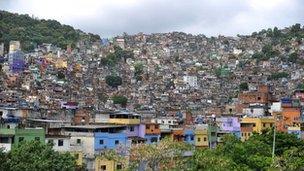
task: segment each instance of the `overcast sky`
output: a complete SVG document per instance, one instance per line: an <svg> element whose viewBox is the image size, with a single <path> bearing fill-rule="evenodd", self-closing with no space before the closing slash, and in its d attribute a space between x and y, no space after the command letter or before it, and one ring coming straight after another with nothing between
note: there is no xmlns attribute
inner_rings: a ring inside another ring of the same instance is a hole
<svg viewBox="0 0 304 171"><path fill-rule="evenodd" d="M262 29L276 26L283 28L298 23L304 24L304 0L0 0L0 9L13 12L30 14L42 19L55 19L65 24L71 25L86 32L90 32L98 34L102 37L109 37L122 34L124 32L131 34L140 32L149 33L180 31L196 34L204 34L208 36L215 36L219 35L234 36L238 34L250 34L255 31L258 31Z"/></svg>

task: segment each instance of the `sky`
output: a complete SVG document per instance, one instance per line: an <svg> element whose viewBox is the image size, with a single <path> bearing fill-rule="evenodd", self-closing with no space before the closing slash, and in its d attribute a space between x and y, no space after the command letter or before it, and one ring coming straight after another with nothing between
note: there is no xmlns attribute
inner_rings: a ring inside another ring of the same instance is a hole
<svg viewBox="0 0 304 171"><path fill-rule="evenodd" d="M54 19L64 24L67 24L87 32L98 34L102 37L110 37L120 35L125 32L129 34L135 34L140 32L147 33L158 33L178 31L195 34L203 34L209 36L216 36L220 35L231 36L250 34L255 31L259 31L271 27L283 28L298 23L304 24L304 0L0 0L0 9L17 13L34 15L40 19Z"/></svg>

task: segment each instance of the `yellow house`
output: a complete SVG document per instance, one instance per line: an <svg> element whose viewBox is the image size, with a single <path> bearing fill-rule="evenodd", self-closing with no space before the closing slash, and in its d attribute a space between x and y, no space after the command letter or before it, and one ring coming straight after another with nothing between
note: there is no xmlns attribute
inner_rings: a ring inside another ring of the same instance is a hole
<svg viewBox="0 0 304 171"><path fill-rule="evenodd" d="M204 127L196 127L195 132L194 130L195 136L195 141L194 143L196 147L207 147L209 146L208 139L208 130L206 126L206 128Z"/></svg>
<svg viewBox="0 0 304 171"><path fill-rule="evenodd" d="M262 129L263 130L274 127L275 121L273 117L265 117L263 118L242 118L241 121L241 127L252 127L252 130L253 132L262 133Z"/></svg>
<svg viewBox="0 0 304 171"><path fill-rule="evenodd" d="M78 166L82 166L84 162L83 159L83 153L81 152L71 152L72 156L73 154L76 159L76 165Z"/></svg>
<svg viewBox="0 0 304 171"><path fill-rule="evenodd" d="M111 113L109 116L109 118L108 123L115 124L120 124L133 125L140 124L140 115L126 112L114 112L116 113Z"/></svg>
<svg viewBox="0 0 304 171"><path fill-rule="evenodd" d="M121 170L123 169L123 165L120 163L115 162L114 160L110 160L100 157L96 157L95 162L95 171L116 171Z"/></svg>

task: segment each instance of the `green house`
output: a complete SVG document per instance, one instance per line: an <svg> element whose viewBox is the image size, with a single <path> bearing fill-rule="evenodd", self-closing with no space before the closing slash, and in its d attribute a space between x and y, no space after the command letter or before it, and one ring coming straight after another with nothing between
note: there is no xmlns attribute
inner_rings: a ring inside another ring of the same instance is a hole
<svg viewBox="0 0 304 171"><path fill-rule="evenodd" d="M18 142L27 141L32 141L34 140L42 142L40 143L45 143L45 132L43 128L26 128L24 129L16 129L15 131L14 144L18 145L20 143Z"/></svg>
<svg viewBox="0 0 304 171"><path fill-rule="evenodd" d="M217 144L217 134L218 128L216 124L214 123L209 123L208 126L208 134L209 148L215 148Z"/></svg>
<svg viewBox="0 0 304 171"><path fill-rule="evenodd" d="M0 128L0 148L4 148L4 151L10 151L13 146L14 145L18 145L20 142L25 141L32 141L34 140L42 142L40 143L45 143L45 132L43 128L13 128L15 129Z"/></svg>

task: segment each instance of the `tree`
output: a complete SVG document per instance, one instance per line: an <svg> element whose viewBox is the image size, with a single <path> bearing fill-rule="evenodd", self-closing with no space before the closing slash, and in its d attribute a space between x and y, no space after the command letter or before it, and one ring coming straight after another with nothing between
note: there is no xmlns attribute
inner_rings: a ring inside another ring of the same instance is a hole
<svg viewBox="0 0 304 171"><path fill-rule="evenodd" d="M123 96L120 96L116 95L117 96L113 96L112 99L114 104L121 104L122 106L126 106L126 105L128 101L127 97Z"/></svg>
<svg viewBox="0 0 304 171"><path fill-rule="evenodd" d="M63 153L55 152L50 145L43 144L38 141L28 141L30 142L25 142L18 144L18 146L13 147L11 151L6 155L6 160L8 168L5 169L9 171L22 170L29 171L52 170L57 171L61 170L70 171L75 170L76 165L76 161L74 157L69 153Z"/></svg>
<svg viewBox="0 0 304 171"><path fill-rule="evenodd" d="M295 51L294 53L291 53L288 58L288 61L294 63L296 63L298 60L298 55Z"/></svg>
<svg viewBox="0 0 304 171"><path fill-rule="evenodd" d="M290 31L292 32L290 33L299 33L297 32L301 31L301 24L298 23L292 26Z"/></svg>
<svg viewBox="0 0 304 171"><path fill-rule="evenodd" d="M0 164L1 162L0 166L0 170L8 170L9 168L7 159L6 154L6 152L5 154L1 148L0 149Z"/></svg>
<svg viewBox="0 0 304 171"><path fill-rule="evenodd" d="M285 78L289 76L289 74L285 72L276 72L278 73L274 73L271 75L270 76L268 79L271 80L277 80L283 78Z"/></svg>
<svg viewBox="0 0 304 171"><path fill-rule="evenodd" d="M285 170L290 170L294 171L299 170L304 170L304 151L303 146L299 147L292 147L292 148L285 151L281 157L279 157L278 161L277 161L280 168L280 169Z"/></svg>
<svg viewBox="0 0 304 171"><path fill-rule="evenodd" d="M143 70L144 66L142 62L136 62L134 65L134 70L135 68L134 75L137 80L141 80L142 77L140 76L143 74Z"/></svg>
<svg viewBox="0 0 304 171"><path fill-rule="evenodd" d="M122 78L118 76L109 75L104 79L106 79L106 83L110 86L112 87L116 87L122 84Z"/></svg>
<svg viewBox="0 0 304 171"><path fill-rule="evenodd" d="M274 57L279 54L276 50L274 50L271 44L269 44L265 45L262 49L263 54L264 54L267 59Z"/></svg>
<svg viewBox="0 0 304 171"><path fill-rule="evenodd" d="M5 43L6 46L8 46L10 40L19 40L21 44L22 50L28 51L32 51L37 45L44 43L50 43L59 46L64 49L70 43L73 47L80 40L90 41L94 42L101 39L98 35L91 34L87 34L79 30L75 30L73 27L66 25L61 25L58 21L52 20L40 20L32 18L28 15L21 15L8 12L4 11L0 11L0 41Z"/></svg>
<svg viewBox="0 0 304 171"><path fill-rule="evenodd" d="M239 85L239 89L242 91L247 91L249 89L248 84L247 82L244 82Z"/></svg>
<svg viewBox="0 0 304 171"><path fill-rule="evenodd" d="M192 168L191 170L197 170L216 171L237 170L249 170L248 168L244 167L241 168L232 160L230 158L220 154L215 150L209 149L200 149L196 150L191 160L191 164Z"/></svg>
<svg viewBox="0 0 304 171"><path fill-rule="evenodd" d="M59 71L57 74L57 78L61 80L65 79L65 74L63 72Z"/></svg>
<svg viewBox="0 0 304 171"><path fill-rule="evenodd" d="M177 142L167 138L166 138L162 140L157 144L140 144L132 146L130 150L130 156L132 164L145 170L149 170L150 169L154 171L159 170L160 166L161 167L165 170L172 170L176 169L181 170L185 170L186 162L187 162L185 157L183 157L184 153L190 150L191 150L190 146L182 142Z"/></svg>

